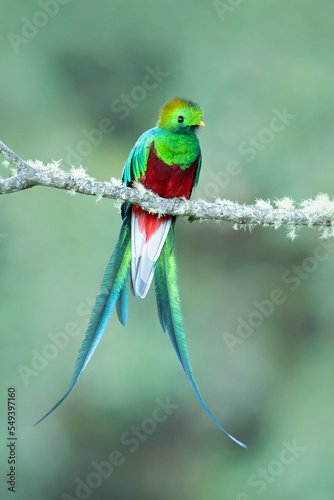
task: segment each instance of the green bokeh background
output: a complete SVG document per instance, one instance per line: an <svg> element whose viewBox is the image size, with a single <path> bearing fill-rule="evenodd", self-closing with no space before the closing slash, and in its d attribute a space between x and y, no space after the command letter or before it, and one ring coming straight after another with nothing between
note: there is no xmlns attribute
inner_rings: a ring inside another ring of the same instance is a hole
<svg viewBox="0 0 334 500"><path fill-rule="evenodd" d="M184 320L194 372L203 395L215 416L231 433L248 444L246 451L236 446L214 424L199 405L158 322L153 289L145 301L129 297L129 323L124 329L113 316L100 345L74 391L55 413L35 429L31 426L64 394L70 380L91 307L119 231L120 216L114 202L39 187L1 198L0 239L1 307L1 498L13 498L7 490L6 408L7 388L14 385L17 392L17 499L52 500L73 498L151 500L281 499L328 500L333 499L334 432L333 247L321 248L323 262L312 258L319 245L319 231L304 228L294 242L286 238L286 229L257 228L252 232L234 231L229 223L178 221L176 239ZM291 196L298 201L332 189L334 92L333 85L334 6L332 0L238 1L215 2L186 1L86 1L48 4L51 14L41 16L43 2L1 2L0 138L24 159L61 160L67 170L69 151L84 151L80 161L90 175L101 181L120 176L126 157L138 136L156 122L159 106L177 94L194 100L204 108L206 128L199 131L204 161L196 196L213 201L216 196L244 203ZM256 311L254 303L266 301L277 288L285 299L230 350L223 334L237 334L238 323ZM169 399L177 408L132 450L120 439L135 426L147 426L159 399ZM269 137L262 129L268 127L276 109L285 110L295 117L259 149L251 162L238 148L251 136ZM113 450L119 450L124 460L108 477L99 479L92 463L106 461ZM110 109L113 102L130 93L138 97L125 120ZM85 132L92 132L107 117L115 127L97 144L87 143ZM159 84L144 96L140 89L149 67L166 73ZM72 328L76 333L63 349L52 348L52 336ZM43 25L14 47L11 33L22 36L27 21ZM294 290L281 276L293 276L293 266L302 266L303 276ZM239 174L226 177L227 164L232 161L238 162ZM78 481L95 483L101 486L75 492ZM295 455L284 451L286 445L298 444ZM43 357L37 370L33 363L37 352ZM9 171L1 167L1 176L9 176ZM35 370L24 377L21 370Z"/></svg>

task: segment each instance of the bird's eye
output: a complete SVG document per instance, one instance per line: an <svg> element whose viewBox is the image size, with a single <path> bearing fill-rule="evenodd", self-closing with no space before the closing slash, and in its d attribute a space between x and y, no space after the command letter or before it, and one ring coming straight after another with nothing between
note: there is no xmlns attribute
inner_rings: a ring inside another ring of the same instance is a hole
<svg viewBox="0 0 334 500"><path fill-rule="evenodd" d="M181 123L184 121L184 117L183 116L179 116L178 118L178 122Z"/></svg>

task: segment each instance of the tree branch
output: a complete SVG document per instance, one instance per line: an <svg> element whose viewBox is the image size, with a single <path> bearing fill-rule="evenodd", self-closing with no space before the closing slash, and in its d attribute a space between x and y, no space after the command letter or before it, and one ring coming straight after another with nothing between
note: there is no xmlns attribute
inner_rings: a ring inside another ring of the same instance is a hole
<svg viewBox="0 0 334 500"><path fill-rule="evenodd" d="M53 162L46 165L39 161L24 161L16 155L13 151L0 141L0 152L8 159L4 166L13 165L12 176L5 179L0 179L0 194L8 194L36 186L46 186L94 196L110 198L128 202L139 205L144 209L153 213L188 217L190 221L202 219L233 222L237 225L246 225L249 229L259 225L277 228L283 225L288 226L289 236L294 238L296 226L319 227L322 231L322 237L334 236L334 201L327 195L321 194L314 199L302 201L297 207L291 198L276 200L273 205L269 201L259 200L253 205L240 205L227 200L217 200L215 204L200 200L187 200L183 198L162 198L145 189L139 183L135 183L135 188L126 187L121 181L113 178L108 182L99 182L88 176L82 167L74 168L68 173L59 168L60 162Z"/></svg>

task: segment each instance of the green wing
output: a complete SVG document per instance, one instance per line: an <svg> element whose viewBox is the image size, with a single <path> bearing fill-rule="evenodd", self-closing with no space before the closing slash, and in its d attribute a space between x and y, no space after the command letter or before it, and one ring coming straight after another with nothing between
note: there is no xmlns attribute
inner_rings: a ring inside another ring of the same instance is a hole
<svg viewBox="0 0 334 500"><path fill-rule="evenodd" d="M201 151L199 155L198 166L195 174L194 181L192 188L192 189L196 188L197 184L198 184L199 178L200 173L202 164L202 156Z"/></svg>
<svg viewBox="0 0 334 500"><path fill-rule="evenodd" d="M156 126L155 128L149 130L140 136L130 153L125 164L122 174L122 181L127 185L131 184L134 180L135 181L139 180L141 176L145 175L147 169L147 165L150 147L155 137L159 132Z"/></svg>

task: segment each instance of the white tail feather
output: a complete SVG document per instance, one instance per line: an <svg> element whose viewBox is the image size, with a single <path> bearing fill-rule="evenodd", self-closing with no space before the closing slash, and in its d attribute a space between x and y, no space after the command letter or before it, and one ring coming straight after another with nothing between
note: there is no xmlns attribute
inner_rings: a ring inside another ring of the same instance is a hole
<svg viewBox="0 0 334 500"><path fill-rule="evenodd" d="M132 212L131 227L131 276L133 292L136 296L143 298L145 297L148 291L154 275L154 268L163 246L171 225L171 219L164 221L146 243L146 234L139 229L137 217Z"/></svg>

